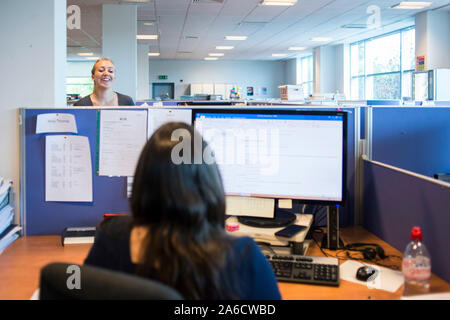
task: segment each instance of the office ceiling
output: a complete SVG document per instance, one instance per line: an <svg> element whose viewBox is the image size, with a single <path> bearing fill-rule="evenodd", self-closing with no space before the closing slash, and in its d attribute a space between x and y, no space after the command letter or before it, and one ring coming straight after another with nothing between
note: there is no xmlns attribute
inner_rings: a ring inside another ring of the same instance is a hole
<svg viewBox="0 0 450 320"><path fill-rule="evenodd" d="M149 46L149 52L159 52L160 56L149 59L189 59L200 60L212 53L223 52L222 60L271 60L290 59L301 55L315 47L326 44L335 44L354 41L413 24L415 13L426 10L450 10L450 0L434 0L432 6L421 10L405 10L391 9L390 6L397 4L401 0L300 0L293 6L261 6L258 0L153 0L140 4L130 4L123 0L67 0L67 5L77 4L81 9L81 30L67 30L68 60L81 59L77 52L93 52L97 56L101 56L102 30L102 4L137 5L137 24L138 34L159 34L159 40L136 40ZM372 4L380 7L381 29L364 28L371 14L366 11ZM223 38L228 35L247 36L246 41L228 41ZM314 37L330 37L334 40L321 43L310 41ZM287 49L292 46L307 47L306 51L291 51ZM215 49L219 46L234 46L234 49L225 51ZM274 53L287 55L283 57L272 57Z"/></svg>

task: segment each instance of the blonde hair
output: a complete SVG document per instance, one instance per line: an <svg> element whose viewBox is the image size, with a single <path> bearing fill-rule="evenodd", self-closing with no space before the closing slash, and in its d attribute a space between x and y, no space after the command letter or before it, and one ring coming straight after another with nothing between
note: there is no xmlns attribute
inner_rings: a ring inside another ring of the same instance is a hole
<svg viewBox="0 0 450 320"><path fill-rule="evenodd" d="M100 62L101 61L106 61L104 60L111 62L115 67L115 63L112 60L112 59L106 57L102 57L97 60L96 61L93 66L91 72L92 76L94 75L96 67L96 64Z"/></svg>

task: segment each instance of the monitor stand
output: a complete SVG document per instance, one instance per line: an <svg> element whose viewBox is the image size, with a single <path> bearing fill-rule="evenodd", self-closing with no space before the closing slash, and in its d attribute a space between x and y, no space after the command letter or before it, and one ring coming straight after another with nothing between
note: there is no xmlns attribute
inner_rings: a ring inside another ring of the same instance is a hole
<svg viewBox="0 0 450 320"><path fill-rule="evenodd" d="M296 220L296 216L294 213L281 209L277 209L275 212L274 218L249 217L243 216L238 216L238 221L243 224L248 226L262 228L276 228L283 227L287 226L291 224Z"/></svg>

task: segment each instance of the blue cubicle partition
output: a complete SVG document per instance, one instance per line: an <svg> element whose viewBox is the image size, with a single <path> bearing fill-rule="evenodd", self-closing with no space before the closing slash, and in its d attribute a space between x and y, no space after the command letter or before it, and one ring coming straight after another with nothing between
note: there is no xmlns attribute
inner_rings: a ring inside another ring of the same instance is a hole
<svg viewBox="0 0 450 320"><path fill-rule="evenodd" d="M22 117L25 128L22 139L24 154L22 154L22 171L24 175L21 182L24 186L24 213L22 217L25 228L25 235L47 235L60 234L65 227L73 227L96 226L103 218L103 213L118 213L129 212L126 177L116 177L112 178L93 174L93 202L86 203L66 202L45 202L45 138L46 134L36 134L36 120L38 114L49 113L69 113L75 115L79 135L88 137L91 151L91 162L95 168L97 128L97 109L55 109L21 109Z"/></svg>
<svg viewBox="0 0 450 320"><path fill-rule="evenodd" d="M364 161L364 227L402 252L410 241L410 233L413 226L420 226L423 232L423 240L431 255L432 272L449 282L450 282L450 256L447 251L450 243L450 185L427 177L421 176L376 162Z"/></svg>
<svg viewBox="0 0 450 320"><path fill-rule="evenodd" d="M376 107L372 109L372 136L371 140L372 150L372 160L378 161L431 177L437 173L450 173L450 107L401 107L397 108L381 107Z"/></svg>
<svg viewBox="0 0 450 320"><path fill-rule="evenodd" d="M60 234L65 227L96 226L103 218L103 213L118 213L129 212L129 205L127 195L126 177L106 177L93 174L93 202L87 203L65 202L45 202L45 134L36 134L36 121L37 115L45 113L70 113L75 115L78 128L78 135L87 136L90 144L92 164L96 164L97 125L98 109L76 108L58 109L51 108L47 109L21 109L23 124L21 138L23 151L21 157L22 161L23 205L22 223L25 228L25 235L37 235ZM345 200L345 204L340 213L340 226L354 225L355 197L355 108L343 108L342 110L348 112L347 163L346 181L347 187L347 196ZM337 110L332 108L314 108L314 110ZM289 109L300 109L296 106L289 106ZM303 110L310 110L313 108L299 108Z"/></svg>

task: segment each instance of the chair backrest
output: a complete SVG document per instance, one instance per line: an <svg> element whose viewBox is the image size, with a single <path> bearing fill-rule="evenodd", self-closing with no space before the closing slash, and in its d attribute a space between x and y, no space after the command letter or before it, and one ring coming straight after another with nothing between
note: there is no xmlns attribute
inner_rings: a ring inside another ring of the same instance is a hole
<svg viewBox="0 0 450 320"><path fill-rule="evenodd" d="M184 298L174 289L166 285L159 282L128 274L87 265L80 265L64 263L51 263L42 268L40 278L40 300L65 300L69 299L82 300L111 300L115 299L119 300L180 300Z"/></svg>

